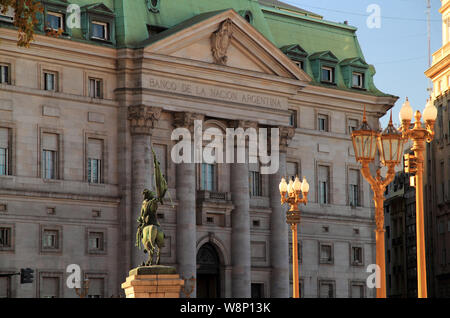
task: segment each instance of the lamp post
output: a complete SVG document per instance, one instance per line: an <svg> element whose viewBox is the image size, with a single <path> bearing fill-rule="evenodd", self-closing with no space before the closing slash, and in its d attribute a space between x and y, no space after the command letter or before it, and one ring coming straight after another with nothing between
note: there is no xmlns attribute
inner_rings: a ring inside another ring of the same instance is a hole
<svg viewBox="0 0 450 318"><path fill-rule="evenodd" d="M418 293L418 298L427 298L426 262L425 255L425 237L424 224L423 201L423 181L424 159L425 142L431 142L434 136L434 126L437 114L437 109L429 98L423 113L423 118L425 121L425 128L421 121L422 114L418 111L414 114L415 122L413 128L410 127L413 111L407 98L401 109L399 115L402 126L402 133L405 140L411 139L414 143L410 150L414 151L414 156L409 156L405 157L407 161L406 163L409 168L409 172L414 175L411 179L411 185L416 187L416 221L417 265Z"/></svg>
<svg viewBox="0 0 450 318"><path fill-rule="evenodd" d="M403 143L402 134L396 130L392 123L392 111L388 126L382 133L372 130L367 121L364 108L363 120L362 125L357 129L352 132L352 138L355 155L356 160L362 164L361 173L371 186L374 193L375 215L376 231L375 229L376 239L376 262L380 270L380 288L377 288L377 298L386 298L385 252L384 225L384 211L383 204L385 187L394 179L395 173L395 166L400 163L403 150ZM381 177L380 167L377 169L376 178L372 176L370 171L369 164L374 161L377 147L380 154L381 163L388 168L385 178Z"/></svg>
<svg viewBox="0 0 450 318"><path fill-rule="evenodd" d="M297 175L294 181L290 180L288 185L283 177L279 185L279 188L281 196L281 204L288 203L291 208L286 213L286 217L287 223L291 226L292 236L292 246L293 280L293 298L299 298L299 283L298 260L297 226L300 222L300 212L298 206L302 203L306 205L307 201L307 195L309 191L309 185L305 177L301 183ZM302 193L302 198L300 198L300 193Z"/></svg>

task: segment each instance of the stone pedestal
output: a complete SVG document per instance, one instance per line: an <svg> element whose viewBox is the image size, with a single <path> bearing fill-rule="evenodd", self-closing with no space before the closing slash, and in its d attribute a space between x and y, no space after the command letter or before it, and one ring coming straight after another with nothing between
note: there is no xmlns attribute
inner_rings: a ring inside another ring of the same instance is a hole
<svg viewBox="0 0 450 318"><path fill-rule="evenodd" d="M147 266L145 267L139 267L134 269L129 272L129 275L121 286L125 290L126 298L179 298L181 289L184 285L184 280L180 279L180 275L176 274L175 268L166 266Z"/></svg>

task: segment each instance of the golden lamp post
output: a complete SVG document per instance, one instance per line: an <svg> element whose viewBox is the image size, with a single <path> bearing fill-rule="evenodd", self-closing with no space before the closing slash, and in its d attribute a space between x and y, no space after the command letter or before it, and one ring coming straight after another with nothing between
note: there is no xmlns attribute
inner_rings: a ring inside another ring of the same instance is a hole
<svg viewBox="0 0 450 318"><path fill-rule="evenodd" d="M294 181L290 180L288 185L283 177L279 185L279 188L281 196L281 204L288 203L291 208L286 213L286 218L287 222L291 227L292 237L293 283L293 298L299 298L299 283L298 260L297 226L300 222L300 213L298 205L302 203L306 205L307 201L307 196L309 189L309 185L305 177L301 183L297 175ZM302 193L302 198L300 198L300 193Z"/></svg>
<svg viewBox="0 0 450 318"><path fill-rule="evenodd" d="M356 160L362 164L361 173L371 186L374 193L375 215L376 231L375 229L376 239L376 262L379 267L380 281L380 288L377 288L377 298L386 298L385 252L384 225L384 211L383 204L385 187L394 179L395 173L395 166L401 162L404 143L401 132L397 131L392 123L392 111L388 126L382 133L372 130L367 121L364 108L363 120L362 125L357 129L352 132L352 138L355 155ZM372 176L370 171L369 164L374 161L377 148L380 154L381 163L388 168L385 178L381 177L380 167L377 169L376 178Z"/></svg>
<svg viewBox="0 0 450 318"><path fill-rule="evenodd" d="M426 262L425 255L425 238L424 223L423 200L423 181L424 159L425 142L431 142L434 136L434 126L437 114L437 110L431 99L429 99L423 112L423 117L425 125L422 124L421 120L422 114L417 110L415 114L415 123L411 129L411 120L413 116L413 111L407 98L401 109L399 115L401 123L401 128L404 140L412 139L413 143L411 150L414 151L414 155L405 155L405 172L411 173L411 186L415 186L416 190L416 229L417 261L418 298L427 298Z"/></svg>

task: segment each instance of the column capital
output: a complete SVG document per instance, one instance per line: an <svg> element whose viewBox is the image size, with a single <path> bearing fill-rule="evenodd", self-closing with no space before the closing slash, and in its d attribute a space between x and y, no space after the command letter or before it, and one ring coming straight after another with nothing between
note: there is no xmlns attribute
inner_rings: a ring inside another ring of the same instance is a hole
<svg viewBox="0 0 450 318"><path fill-rule="evenodd" d="M138 134L151 135L153 129L156 122L161 117L162 108L153 106L139 105L133 106L128 106L128 120L130 120L130 124L131 134Z"/></svg>
<svg viewBox="0 0 450 318"><path fill-rule="evenodd" d="M174 112L173 115L173 125L177 128L186 128L190 130L192 130L194 125L194 121L197 120L204 120L204 116L203 114L188 112Z"/></svg>
<svg viewBox="0 0 450 318"><path fill-rule="evenodd" d="M278 127L279 129L280 145L279 150L282 152L287 152L287 150L288 146L295 134L295 129L292 127L284 126L280 126Z"/></svg>
<svg viewBox="0 0 450 318"><path fill-rule="evenodd" d="M250 128L258 129L258 122L249 120L229 120L228 123L232 128L241 128L245 129Z"/></svg>

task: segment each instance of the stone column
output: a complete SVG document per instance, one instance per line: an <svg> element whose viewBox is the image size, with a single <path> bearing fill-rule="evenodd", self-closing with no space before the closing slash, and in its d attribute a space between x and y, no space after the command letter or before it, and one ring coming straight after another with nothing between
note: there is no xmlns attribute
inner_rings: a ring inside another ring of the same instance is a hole
<svg viewBox="0 0 450 318"><path fill-rule="evenodd" d="M197 239L196 234L196 171L192 153L191 163L178 163L176 166L176 196L178 201L177 212L176 250L176 254L178 267L178 272L182 279L196 278L196 243ZM194 120L203 120L203 115L184 112L174 113L174 119L173 123L176 128L184 128L188 129L193 137ZM194 284L192 292L187 296L182 290L181 296L184 297L196 298L196 284Z"/></svg>
<svg viewBox="0 0 450 318"><path fill-rule="evenodd" d="M240 147L235 147L235 161L231 165L230 183L231 193L231 198L235 209L231 212L231 224L232 228L231 243L232 275L232 297L237 298L247 298L251 297L251 270L250 219L249 208L250 204L249 187L249 170L248 157L246 154L246 163L237 163L237 154ZM245 130L250 127L257 128L257 123L242 121L233 122L235 128L241 128Z"/></svg>
<svg viewBox="0 0 450 318"><path fill-rule="evenodd" d="M145 188L153 189L153 162L151 148L151 136L153 128L161 113L161 108L142 105L128 106L128 118L130 122L130 130L132 138L132 183L131 187L132 195L131 232L131 264L132 268L139 266L145 261L147 257L142 250L139 250L135 245L137 226L137 220L140 214L143 197L142 193Z"/></svg>
<svg viewBox="0 0 450 318"><path fill-rule="evenodd" d="M270 298L289 298L289 255L288 251L289 247L288 238L288 225L286 222L286 207L281 206L280 200L279 185L281 178L286 176L286 156L288 144L293 137L295 133L294 129L290 127L280 127L279 171L269 176L270 203L272 211L271 216L271 247L270 252L272 272L271 277L271 281Z"/></svg>

